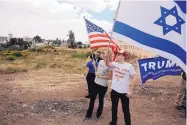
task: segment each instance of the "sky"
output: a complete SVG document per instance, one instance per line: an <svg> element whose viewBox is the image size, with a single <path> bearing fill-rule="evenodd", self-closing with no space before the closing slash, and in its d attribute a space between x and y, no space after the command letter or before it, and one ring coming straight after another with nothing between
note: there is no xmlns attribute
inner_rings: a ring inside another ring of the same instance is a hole
<svg viewBox="0 0 187 125"><path fill-rule="evenodd" d="M14 37L22 37L26 36L33 37L38 35L45 39L57 39L55 38L64 39L68 39L67 35L69 30L71 30L74 32L76 41L88 42L88 38L87 31L85 25L84 16L89 20L99 26L103 28L107 32L111 32L113 24L113 20L117 7L119 0L0 0L0 36L8 36L8 33L12 33Z"/></svg>

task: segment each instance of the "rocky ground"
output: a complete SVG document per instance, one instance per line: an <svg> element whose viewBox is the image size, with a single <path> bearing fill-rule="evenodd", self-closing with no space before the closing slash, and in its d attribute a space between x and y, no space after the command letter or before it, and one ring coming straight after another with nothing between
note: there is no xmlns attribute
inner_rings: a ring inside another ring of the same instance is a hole
<svg viewBox="0 0 187 125"><path fill-rule="evenodd" d="M109 89L105 98L105 102L103 114L104 118L98 121L96 120L95 116L95 112L97 108L98 101L96 101L93 117L90 121L83 121L87 107L88 107L89 100L83 97L87 94L86 83L80 74L67 74L52 70L42 70L38 71L31 71L26 73L6 74L0 74L0 125L106 125L110 122L111 118L111 105L109 93L110 91ZM131 100L131 109L132 125L185 125L184 111L179 111L174 108L174 103L176 95L177 90L180 82L180 77L165 77L160 80L149 82L142 86L138 79L134 96ZM121 106L119 102L118 119L118 125L124 125L123 116Z"/></svg>

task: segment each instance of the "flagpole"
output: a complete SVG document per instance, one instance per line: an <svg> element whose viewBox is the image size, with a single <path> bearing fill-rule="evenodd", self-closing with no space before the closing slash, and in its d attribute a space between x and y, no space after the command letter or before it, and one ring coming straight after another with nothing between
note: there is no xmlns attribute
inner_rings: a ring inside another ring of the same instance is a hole
<svg viewBox="0 0 187 125"><path fill-rule="evenodd" d="M111 40L114 27L115 21L117 16L118 10L119 12L120 0L119 1L118 6L116 12L116 13L113 20L114 20L113 27L112 28L112 32L111 30L109 38L108 51L108 55L109 53L109 49ZM105 31L105 33L106 33L106 32Z"/></svg>
<svg viewBox="0 0 187 125"><path fill-rule="evenodd" d="M114 30L114 25L116 20L117 14L119 10L120 5L121 1L120 3L121 0L119 0L119 1L116 13L114 17L114 21L111 33L111 36L110 36L112 39L113 28Z"/></svg>

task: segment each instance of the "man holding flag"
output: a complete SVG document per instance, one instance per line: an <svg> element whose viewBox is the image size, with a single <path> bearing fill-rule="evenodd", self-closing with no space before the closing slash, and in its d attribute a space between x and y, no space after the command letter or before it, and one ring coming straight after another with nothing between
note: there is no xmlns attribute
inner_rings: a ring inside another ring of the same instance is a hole
<svg viewBox="0 0 187 125"><path fill-rule="evenodd" d="M120 0L117 11L113 28L113 32L111 37L122 42L126 42L144 50L150 51L152 53L166 58L170 60L178 65L186 72L186 0L182 1L177 0L157 1L149 1L137 0L135 1L131 0ZM116 124L115 120L114 123L110 123L113 125L117 125ZM130 125L127 122L126 125Z"/></svg>
<svg viewBox="0 0 187 125"><path fill-rule="evenodd" d="M130 102L130 99L132 96L135 84L135 75L136 73L134 68L132 64L125 62L125 59L127 55L125 51L122 50L115 52L116 58L116 62L111 62L113 57L109 56L108 61L106 64L112 71L112 81L111 92L112 110L112 121L108 124L111 125L117 125L117 118L118 120L117 114L119 98L121 100L124 117L125 123L125 125L131 125L131 119L129 106Z"/></svg>

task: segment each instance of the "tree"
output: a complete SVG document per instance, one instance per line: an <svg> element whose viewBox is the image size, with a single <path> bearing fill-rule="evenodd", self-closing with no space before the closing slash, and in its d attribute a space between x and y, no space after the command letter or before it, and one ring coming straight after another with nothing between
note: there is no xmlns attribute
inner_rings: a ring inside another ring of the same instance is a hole
<svg viewBox="0 0 187 125"><path fill-rule="evenodd" d="M39 43L43 42L42 41L41 37L37 35L37 36L34 37L35 42Z"/></svg>
<svg viewBox="0 0 187 125"><path fill-rule="evenodd" d="M80 41L76 43L78 48L82 48L83 43Z"/></svg>
<svg viewBox="0 0 187 125"><path fill-rule="evenodd" d="M24 41L23 38L11 38L10 41L4 44L0 45L1 46L4 48L10 49L13 50L21 50L28 49L29 46L30 48L31 44L31 43Z"/></svg>
<svg viewBox="0 0 187 125"><path fill-rule="evenodd" d="M69 39L67 40L68 44L69 49L70 48L74 48L72 49L76 48L75 37L75 36L72 30L70 30L69 33L68 37L69 35Z"/></svg>
<svg viewBox="0 0 187 125"><path fill-rule="evenodd" d="M11 38L10 41L10 45L8 46L15 45L16 45L17 41L17 39L15 38Z"/></svg>
<svg viewBox="0 0 187 125"><path fill-rule="evenodd" d="M59 46L61 45L61 39L60 41L57 37L56 40L56 45Z"/></svg>
<svg viewBox="0 0 187 125"><path fill-rule="evenodd" d="M83 46L82 45L84 44L80 41L76 43L78 44L77 45Z"/></svg>

